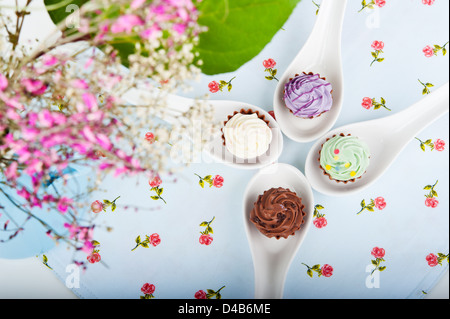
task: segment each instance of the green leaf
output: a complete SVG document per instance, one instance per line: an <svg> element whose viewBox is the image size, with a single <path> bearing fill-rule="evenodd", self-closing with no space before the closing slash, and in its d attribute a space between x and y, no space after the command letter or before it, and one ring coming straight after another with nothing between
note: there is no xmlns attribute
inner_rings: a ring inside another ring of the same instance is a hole
<svg viewBox="0 0 450 319"><path fill-rule="evenodd" d="M140 245L145 248L149 248L148 242L145 241L140 244Z"/></svg>
<svg viewBox="0 0 450 319"><path fill-rule="evenodd" d="M386 266L381 266L383 267L379 267L378 269L380 272L385 270L386 268Z"/></svg>
<svg viewBox="0 0 450 319"><path fill-rule="evenodd" d="M207 27L209 31L199 34L199 44L196 49L203 64L201 68L204 74L210 75L233 72L260 53L273 37L283 26L300 0L241 0L237 1L213 0L203 0L199 6L200 15L198 20L200 24Z"/></svg>
<svg viewBox="0 0 450 319"><path fill-rule="evenodd" d="M379 58L378 57L377 62L381 62L385 60L385 58Z"/></svg>
<svg viewBox="0 0 450 319"><path fill-rule="evenodd" d="M443 56L445 56L447 52L447 49L445 48L442 49Z"/></svg>
<svg viewBox="0 0 450 319"><path fill-rule="evenodd" d="M209 225L207 224L209 223L205 221L203 222L198 226L203 227Z"/></svg>
<svg viewBox="0 0 450 319"><path fill-rule="evenodd" d="M438 195L436 191L434 190L432 190L431 193L434 197L438 197Z"/></svg>
<svg viewBox="0 0 450 319"><path fill-rule="evenodd" d="M321 205L316 205L315 208L319 210L321 210L325 208Z"/></svg>
<svg viewBox="0 0 450 319"><path fill-rule="evenodd" d="M150 197L154 200L158 200L159 198L159 196L152 196Z"/></svg>
<svg viewBox="0 0 450 319"><path fill-rule="evenodd" d="M213 232L213 230L209 225L206 230L207 230L207 232L212 234Z"/></svg>
<svg viewBox="0 0 450 319"><path fill-rule="evenodd" d="M44 0L45 7L48 7L48 12L52 21L56 24L61 22L69 16L73 12L76 7L72 5L75 5L79 7L88 2L88 0L74 0L70 1L58 0Z"/></svg>
<svg viewBox="0 0 450 319"><path fill-rule="evenodd" d="M137 244L140 244L141 240L140 236L137 236L137 237L135 241Z"/></svg>
<svg viewBox="0 0 450 319"><path fill-rule="evenodd" d="M427 88L424 88L422 92L423 95L426 95L428 92Z"/></svg>
<svg viewBox="0 0 450 319"><path fill-rule="evenodd" d="M207 289L207 293L213 295L215 294L215 291L211 289Z"/></svg>
<svg viewBox="0 0 450 319"><path fill-rule="evenodd" d="M212 176L210 175L208 175L204 177L203 180L208 181L212 180Z"/></svg>
<svg viewBox="0 0 450 319"><path fill-rule="evenodd" d="M313 271L310 269L309 270L308 268L307 273L312 279L313 275Z"/></svg>
<svg viewBox="0 0 450 319"><path fill-rule="evenodd" d="M372 57L377 58L378 54L375 52L371 52Z"/></svg>
<svg viewBox="0 0 450 319"><path fill-rule="evenodd" d="M205 181L201 180L200 179L199 184L203 189L204 187L204 182Z"/></svg>
<svg viewBox="0 0 450 319"><path fill-rule="evenodd" d="M425 83L426 87L433 87L435 86L431 83L426 83L426 85Z"/></svg>
<svg viewBox="0 0 450 319"><path fill-rule="evenodd" d="M381 98L381 102L384 106L386 104L386 100L382 97Z"/></svg>
<svg viewBox="0 0 450 319"><path fill-rule="evenodd" d="M162 188L158 188L156 191L157 194L160 195L162 194L164 189Z"/></svg>
<svg viewBox="0 0 450 319"><path fill-rule="evenodd" d="M361 202L361 206L363 209L366 205L364 198Z"/></svg>
<svg viewBox="0 0 450 319"><path fill-rule="evenodd" d="M232 84L229 84L228 87L228 91L229 93L232 89Z"/></svg>
<svg viewBox="0 0 450 319"><path fill-rule="evenodd" d="M111 205L111 202L109 200L105 199L102 201L107 205Z"/></svg>
<svg viewBox="0 0 450 319"><path fill-rule="evenodd" d="M370 206L370 205L366 207L367 210L373 212L374 210L373 206Z"/></svg>
<svg viewBox="0 0 450 319"><path fill-rule="evenodd" d="M268 80L272 80L275 79L271 76L266 76L265 78Z"/></svg>
<svg viewBox="0 0 450 319"><path fill-rule="evenodd" d="M111 208L112 211L116 211L115 210L117 206L115 202L113 202Z"/></svg>
<svg viewBox="0 0 450 319"><path fill-rule="evenodd" d="M312 267L310 268L313 270L320 270L320 264L317 264Z"/></svg>
<svg viewBox="0 0 450 319"><path fill-rule="evenodd" d="M428 190L432 189L432 186L430 185L428 185L424 187L424 190Z"/></svg>
<svg viewBox="0 0 450 319"><path fill-rule="evenodd" d="M93 246L97 246L101 244L98 242L99 241L93 240L91 241L91 242Z"/></svg>

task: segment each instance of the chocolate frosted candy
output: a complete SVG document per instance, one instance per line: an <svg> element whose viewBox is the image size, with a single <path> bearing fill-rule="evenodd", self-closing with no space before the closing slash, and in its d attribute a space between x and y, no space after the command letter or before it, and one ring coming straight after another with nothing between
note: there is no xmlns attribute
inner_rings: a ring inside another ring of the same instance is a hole
<svg viewBox="0 0 450 319"><path fill-rule="evenodd" d="M281 188L273 188L266 191L261 195L259 195L250 214L250 220L257 228L261 233L270 238L274 237L278 239L282 237L286 238L290 235L294 235L296 231L300 229L305 220L304 219L305 213L301 198L297 196L297 194L287 189L279 187Z"/></svg>

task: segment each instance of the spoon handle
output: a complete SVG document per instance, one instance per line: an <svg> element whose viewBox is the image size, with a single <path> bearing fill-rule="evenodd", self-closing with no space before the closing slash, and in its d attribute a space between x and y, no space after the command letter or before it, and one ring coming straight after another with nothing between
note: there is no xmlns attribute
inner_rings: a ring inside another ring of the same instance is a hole
<svg viewBox="0 0 450 319"><path fill-rule="evenodd" d="M347 4L347 0L322 0L316 22L305 46L309 46L310 45L315 47L314 51L321 52L328 52L334 55L337 53L340 54L341 42L341 34L345 12ZM316 46L322 46L322 48Z"/></svg>
<svg viewBox="0 0 450 319"><path fill-rule="evenodd" d="M443 115L449 111L449 84L448 82L421 100L406 109L391 116L391 127L392 133L402 134L406 138L412 138L417 134Z"/></svg>
<svg viewBox="0 0 450 319"><path fill-rule="evenodd" d="M286 274L286 265L275 258L266 263L262 263L255 266L255 299L281 299L283 296L284 286Z"/></svg>

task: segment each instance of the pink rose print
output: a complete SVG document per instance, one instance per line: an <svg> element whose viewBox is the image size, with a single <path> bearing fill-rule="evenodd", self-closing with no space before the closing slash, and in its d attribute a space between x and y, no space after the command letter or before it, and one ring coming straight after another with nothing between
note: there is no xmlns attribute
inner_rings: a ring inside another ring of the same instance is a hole
<svg viewBox="0 0 450 319"><path fill-rule="evenodd" d="M327 264L326 264L322 266L321 271L322 275L325 277L331 277L333 273L333 267Z"/></svg>
<svg viewBox="0 0 450 319"><path fill-rule="evenodd" d="M158 176L156 176L149 180L149 184L153 189L153 187L157 187L161 185L162 184L162 180L161 180L160 176L156 175Z"/></svg>
<svg viewBox="0 0 450 319"><path fill-rule="evenodd" d="M213 81L208 84L209 91L212 93L217 93L220 89L219 83L215 81Z"/></svg>
<svg viewBox="0 0 450 319"><path fill-rule="evenodd" d="M207 292L203 291L205 290L200 290L196 292L194 296L196 300L197 299L213 299L214 296L216 300L217 299L221 299L221 295L220 291L226 286L222 286L219 290L215 291L212 289L207 289Z"/></svg>
<svg viewBox="0 0 450 319"><path fill-rule="evenodd" d="M419 141L420 143L420 147L424 152L426 151L426 147L430 148L431 151L435 150L439 152L440 152L444 151L445 147L445 141L438 139L433 143L431 139L429 139L425 141L423 141L416 137L415 139Z"/></svg>
<svg viewBox="0 0 450 319"><path fill-rule="evenodd" d="M424 190L429 190L429 194L425 195L426 198L425 203L426 206L431 208L435 208L438 206L439 202L435 197L438 197L438 193L436 192L435 188L438 182L437 180L434 185L428 185L424 187Z"/></svg>
<svg viewBox="0 0 450 319"><path fill-rule="evenodd" d="M430 254L426 256L426 261L427 261L429 266L432 267L436 267L434 266L441 265L442 267L442 262L446 259L448 263L449 261L449 254L446 255L442 253L438 253L438 255L434 254L435 253L430 253Z"/></svg>
<svg viewBox="0 0 450 319"><path fill-rule="evenodd" d="M93 264L97 262L101 261L101 257L99 253L92 253L91 255L87 256L87 258L88 262Z"/></svg>
<svg viewBox="0 0 450 319"><path fill-rule="evenodd" d="M216 175L213 179L212 175L208 175L204 177L202 177L199 175L194 173L199 179L199 184L203 189L205 185L205 183L208 183L210 188L211 187L215 186L213 187L219 188L223 187L224 179L222 176L218 175Z"/></svg>
<svg viewBox="0 0 450 319"><path fill-rule="evenodd" d="M224 178L222 176L218 175L216 175L213 180L212 183L213 186L217 188L221 188L222 187L224 182Z"/></svg>
<svg viewBox="0 0 450 319"><path fill-rule="evenodd" d="M139 247L140 246L142 246L144 248L149 248L150 246L151 245L155 247L161 243L161 240L159 234L155 233L150 236L146 235L145 236L145 240L141 241L141 237L139 235L135 240L136 245L135 246L131 251L133 251Z"/></svg>
<svg viewBox="0 0 450 319"><path fill-rule="evenodd" d="M385 0L374 0L366 1L368 0L363 0L361 4L362 6L362 8L357 12L360 12L364 10L366 8L373 9L376 7L377 7L381 8L385 6L386 2Z"/></svg>
<svg viewBox="0 0 450 319"><path fill-rule="evenodd" d="M111 211L114 212L117 207L116 201L121 197L119 196L112 201L105 199L104 198L103 203L101 203L98 201L92 203L91 208L94 213L95 213L94 208L98 209L98 204L100 203L102 206L102 210L106 212L107 207L111 207Z"/></svg>
<svg viewBox="0 0 450 319"><path fill-rule="evenodd" d="M91 250L90 254L87 257L88 262L92 264L96 263L101 261L101 256L99 253L99 251L100 243L94 240L93 240L89 242L89 247L93 247L89 250Z"/></svg>
<svg viewBox="0 0 450 319"><path fill-rule="evenodd" d="M231 82L237 77L233 77L229 82L221 80L220 82L213 81L208 84L209 91L212 93L216 93L219 91L221 91L221 93L226 86L227 89L229 93L232 89L232 84Z"/></svg>
<svg viewBox="0 0 450 319"><path fill-rule="evenodd" d="M385 261L384 258L385 254L385 250L383 248L375 247L374 246L371 253L374 258L375 256L375 260L371 260L373 266L374 264L375 268L372 271L372 275L376 270L383 271L386 269L386 266L380 266L381 262Z"/></svg>
<svg viewBox="0 0 450 319"><path fill-rule="evenodd" d="M376 247L375 246L372 250L371 254L376 258L378 259L382 259L385 255L385 250L382 248Z"/></svg>
<svg viewBox="0 0 450 319"><path fill-rule="evenodd" d="M155 247L161 243L161 240L159 234L155 233L153 234L149 237L149 240L150 244L154 246Z"/></svg>
<svg viewBox="0 0 450 319"><path fill-rule="evenodd" d="M213 221L214 221L215 217L213 217L211 221L208 222L204 221L200 224L200 227L205 227L205 230L202 232L200 232L201 236L200 235L199 242L200 244L208 246L209 245L213 242L213 237L209 234L211 233L212 235L213 231L213 230L211 226L210 226Z"/></svg>
<svg viewBox="0 0 450 319"><path fill-rule="evenodd" d="M432 46L428 45L427 46L423 48L423 52L426 57L430 57L437 56L439 52L442 52L443 57L444 56L447 54L447 50L446 46L447 46L449 42L448 42L441 46L436 44Z"/></svg>
<svg viewBox="0 0 450 319"><path fill-rule="evenodd" d="M426 5L430 6L434 4L435 0L422 0L422 2L425 6Z"/></svg>
<svg viewBox="0 0 450 319"><path fill-rule="evenodd" d="M430 254L426 256L426 261L427 261L429 266L432 267L434 267L438 265L438 258L435 254L431 253Z"/></svg>
<svg viewBox="0 0 450 319"><path fill-rule="evenodd" d="M424 53L426 57L431 57L435 54L434 50L431 46L427 45L423 50L423 54Z"/></svg>
<svg viewBox="0 0 450 319"><path fill-rule="evenodd" d="M313 221L314 226L320 229L326 227L327 225L327 219L325 218L325 214L321 214L319 211L325 208L321 205L315 205L314 210L313 217L315 217L315 219Z"/></svg>
<svg viewBox="0 0 450 319"><path fill-rule="evenodd" d="M153 133L151 132L147 132L145 135L145 139L151 144L153 144L156 140L156 139Z"/></svg>
<svg viewBox="0 0 450 319"><path fill-rule="evenodd" d="M317 264L311 267L307 265L305 263L301 263L307 267L307 275L313 278L313 275L315 271L318 275L318 277L324 276L325 277L331 277L333 273L333 267L327 264L324 264L321 268L320 264Z"/></svg>
<svg viewBox="0 0 450 319"><path fill-rule="evenodd" d="M144 293L144 296L140 296L140 299L150 299L154 298L153 292L154 294L155 290L155 285L147 283L145 283L141 288L141 292Z"/></svg>
<svg viewBox="0 0 450 319"><path fill-rule="evenodd" d="M273 80L280 81L276 78L277 70L278 69L274 69L276 65L276 61L270 58L271 59L265 60L263 61L263 65L265 68L264 72L268 72L269 74L270 75L264 77L268 80Z"/></svg>
<svg viewBox="0 0 450 319"><path fill-rule="evenodd" d="M162 181L158 174L155 176L151 177L149 181L149 184L151 188L150 191L155 192L155 195L150 196L150 198L154 200L158 200L161 199L166 205L166 201L161 196L164 190L165 189L160 187L160 186L162 183Z"/></svg>
<svg viewBox="0 0 450 319"><path fill-rule="evenodd" d="M375 204L375 207L380 210L384 209L386 207L386 203L383 197L378 197L374 200Z"/></svg>
<svg viewBox="0 0 450 319"><path fill-rule="evenodd" d="M372 99L368 97L364 97L366 98L363 98L362 106L366 109L370 109L371 108L373 104L372 103Z"/></svg>
<svg viewBox="0 0 450 319"><path fill-rule="evenodd" d="M200 244L208 246L209 245L213 242L213 237L211 235L207 234L202 234L199 239L199 242Z"/></svg>
<svg viewBox="0 0 450 319"><path fill-rule="evenodd" d="M380 62L384 61L384 58L380 58L379 56L382 52L383 53L384 46L384 42L380 41L374 41L371 46L375 51L373 52L371 52L371 54L374 59L370 65L371 66L376 62Z"/></svg>
<svg viewBox="0 0 450 319"><path fill-rule="evenodd" d="M93 213L98 213L102 211L103 211L103 204L98 200L94 201L91 205L91 209Z"/></svg>
<svg viewBox="0 0 450 319"><path fill-rule="evenodd" d="M373 106L375 111L381 108L382 107L389 111L392 111L386 105L386 100L382 97L381 96L380 102L377 102L375 98L373 98L365 97L362 102L363 109L364 108L368 110Z"/></svg>
<svg viewBox="0 0 450 319"><path fill-rule="evenodd" d="M445 147L445 142L443 140L439 139L437 139L434 143L434 148L435 150L440 152L444 151Z"/></svg>
<svg viewBox="0 0 450 319"><path fill-rule="evenodd" d="M271 59L265 60L263 61L263 65L266 69L270 69L275 67L276 65L276 61L270 58Z"/></svg>
<svg viewBox="0 0 450 319"><path fill-rule="evenodd" d="M197 299L207 299L207 296L205 291L201 290L200 290L196 292L194 296L196 300Z"/></svg>
<svg viewBox="0 0 450 319"><path fill-rule="evenodd" d="M361 208L359 212L356 214L358 215L364 211L365 210L371 211L372 212L376 210L373 208L377 208L378 210L382 210L386 207L386 203L383 197L378 197L374 200L375 199L371 199L369 204L366 204L366 201L363 199L360 204Z"/></svg>
<svg viewBox="0 0 450 319"><path fill-rule="evenodd" d="M427 207L436 208L438 206L439 202L437 199L433 198L426 198L425 203L425 204Z"/></svg>

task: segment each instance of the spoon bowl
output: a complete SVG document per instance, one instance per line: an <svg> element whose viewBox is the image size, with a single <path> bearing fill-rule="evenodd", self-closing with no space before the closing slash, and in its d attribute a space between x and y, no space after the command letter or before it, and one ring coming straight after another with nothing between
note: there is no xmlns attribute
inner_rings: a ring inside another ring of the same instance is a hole
<svg viewBox="0 0 450 319"><path fill-rule="evenodd" d="M220 123L219 130L213 133L211 139L204 148L205 153L211 157L214 161L228 165L240 169L258 169L271 164L277 161L283 149L283 136L278 123L268 112L257 106L249 104L244 102L227 100L209 100L205 101L199 100L195 100L175 95L169 95L167 100L169 110L163 119L170 124L177 123L177 117L186 111L197 102L207 103L214 107L214 122ZM223 142L222 133L222 128L229 115L231 115L242 110L250 109L260 114L267 121L272 133L272 140L266 153L251 159L242 159L235 156L229 152ZM140 105L145 98L152 97L151 93L135 90L130 90L123 98L129 103L135 105ZM195 141L193 136L188 136L193 144Z"/></svg>
<svg viewBox="0 0 450 319"><path fill-rule="evenodd" d="M307 41L301 50L280 78L274 96L274 111L277 119L284 134L291 139L297 142L307 143L315 140L324 134L333 127L341 111L343 100L343 72L341 58L341 34L343 21L347 0L323 0L321 4L317 20L311 33ZM331 110L313 119L305 119L297 117L291 113L289 109L285 106L283 98L285 84L297 74L303 73L301 72L319 74L332 84L332 90L333 103Z"/></svg>
<svg viewBox="0 0 450 319"><path fill-rule="evenodd" d="M361 191L376 182L386 171L410 141L421 131L444 114L449 111L449 84L447 83L431 94L404 110L393 115L384 118L347 125L333 130L322 137L313 145L307 157L305 167L305 174L314 189L321 193L332 196L340 196L349 195ZM342 133L350 134L361 139L368 145L371 154L369 167L364 175L352 183L338 183L324 175L319 163L319 152L326 139Z"/></svg>
<svg viewBox="0 0 450 319"><path fill-rule="evenodd" d="M309 183L303 174L296 168L287 164L276 163L261 169L250 181L245 192L243 206L245 227L254 263L255 277L255 299L278 299L282 298L286 276L291 263L310 228L313 216L314 204L313 194ZM299 231L285 239L268 238L261 233L250 220L250 213L259 195L274 187L281 187L289 189L302 198L302 202L305 207L305 222Z"/></svg>

